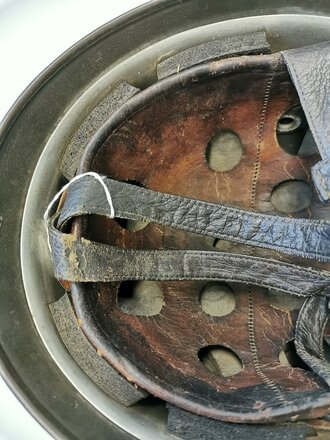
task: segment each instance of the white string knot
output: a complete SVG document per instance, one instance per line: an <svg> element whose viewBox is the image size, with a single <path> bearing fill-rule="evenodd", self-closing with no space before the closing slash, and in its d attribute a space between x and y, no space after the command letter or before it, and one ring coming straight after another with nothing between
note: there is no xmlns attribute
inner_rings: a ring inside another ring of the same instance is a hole
<svg viewBox="0 0 330 440"><path fill-rule="evenodd" d="M75 182L86 176L90 176L96 179L101 185L105 193L108 204L109 205L110 213L109 217L114 219L115 214L111 196L109 190L104 181L107 176L102 176L95 172L85 172L87 173L80 174L76 176L72 179L65 185L61 189L53 198L49 204L44 214L44 218L47 234L47 240L49 249L51 252L51 246L50 246L48 226L49 214L55 204L63 193Z"/></svg>

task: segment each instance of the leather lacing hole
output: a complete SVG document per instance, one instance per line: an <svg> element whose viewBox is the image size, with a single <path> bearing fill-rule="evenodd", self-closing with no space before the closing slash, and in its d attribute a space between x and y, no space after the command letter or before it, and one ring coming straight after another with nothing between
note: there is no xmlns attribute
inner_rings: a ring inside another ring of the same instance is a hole
<svg viewBox="0 0 330 440"><path fill-rule="evenodd" d="M298 355L296 351L295 345L293 340L292 340L288 342L287 342L279 354L279 360L281 365L283 366L303 369L306 370L310 370L308 366L305 363Z"/></svg>
<svg viewBox="0 0 330 440"><path fill-rule="evenodd" d="M121 311L130 315L141 316L153 316L159 314L164 303L164 298L162 290L158 283L151 281L125 281L120 284L118 292L118 305Z"/></svg>
<svg viewBox="0 0 330 440"><path fill-rule="evenodd" d="M271 202L275 208L279 211L286 213L293 213L301 211L310 207L312 202L312 191L310 186L307 182L300 180L291 180L289 181L282 182L276 186L273 190L271 194Z"/></svg>
<svg viewBox="0 0 330 440"><path fill-rule="evenodd" d="M237 374L243 369L243 365L239 357L231 349L218 345L216 345L203 347L198 353L198 357L204 366L206 368L214 374L221 377L229 377Z"/></svg>
<svg viewBox="0 0 330 440"><path fill-rule="evenodd" d="M306 154L301 154L300 150L304 143L305 147L302 149L306 151L306 140L308 143L308 139L305 140L305 137L308 127L305 115L301 107L294 107L283 114L279 119L277 123L277 140L280 147L288 154L302 156L306 155L313 154L313 152L307 152L310 154Z"/></svg>
<svg viewBox="0 0 330 440"><path fill-rule="evenodd" d="M231 170L236 167L239 163L241 159L243 152L243 146L241 141L238 135L231 131L227 130L223 130L218 132L210 141L207 147L206 152L206 159L209 166L212 170L219 172L226 172Z"/></svg>
<svg viewBox="0 0 330 440"><path fill-rule="evenodd" d="M232 312L235 308L235 297L234 293L232 289L226 282L217 283L213 282L206 285L203 289L200 296L200 303L203 311L209 315L219 317L227 315Z"/></svg>

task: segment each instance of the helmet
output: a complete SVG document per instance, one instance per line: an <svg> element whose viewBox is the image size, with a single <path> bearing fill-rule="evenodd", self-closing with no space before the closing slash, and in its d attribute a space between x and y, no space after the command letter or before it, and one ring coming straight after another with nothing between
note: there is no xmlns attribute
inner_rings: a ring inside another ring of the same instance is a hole
<svg viewBox="0 0 330 440"><path fill-rule="evenodd" d="M272 54L262 32L198 46L175 55L158 66L158 82L129 99L114 112L89 140L85 150L73 145L62 163L72 178L49 205L45 217L56 277L70 290L73 306L79 325L100 356L131 384L168 402L174 434L184 419L190 428L198 415L207 416L207 429L225 433L234 427L240 434L265 435L270 424L277 423L276 432L286 429L294 438L319 423L326 427L330 401L330 371L323 342L328 318L330 243L329 211L330 185L330 77L329 43Z"/></svg>

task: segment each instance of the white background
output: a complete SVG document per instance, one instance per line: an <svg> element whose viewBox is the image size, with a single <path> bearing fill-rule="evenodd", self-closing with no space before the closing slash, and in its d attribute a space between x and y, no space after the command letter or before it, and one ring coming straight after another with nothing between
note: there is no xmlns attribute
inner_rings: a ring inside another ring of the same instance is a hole
<svg viewBox="0 0 330 440"><path fill-rule="evenodd" d="M98 27L127 11L147 2L144 0L5 0L0 0L0 55L1 59L0 76L0 119L1 121L14 102L35 77L55 59L76 42ZM30 415L11 392L0 377L0 440L47 440L51 438L46 432Z"/></svg>

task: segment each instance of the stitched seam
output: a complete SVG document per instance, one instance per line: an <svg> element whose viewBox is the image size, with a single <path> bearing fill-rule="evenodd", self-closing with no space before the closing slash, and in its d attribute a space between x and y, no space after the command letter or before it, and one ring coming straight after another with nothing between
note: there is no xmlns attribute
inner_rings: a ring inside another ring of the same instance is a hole
<svg viewBox="0 0 330 440"><path fill-rule="evenodd" d="M145 196L146 194L150 193L154 194L158 196L166 196L180 198L186 201L192 201L198 205L198 209L204 207L204 205L210 206L213 208L220 208L224 211L229 211L229 213L240 215L247 215L251 217L255 217L257 220L265 218L266 219L274 219L271 221L275 221L279 219L284 223L301 225L305 223L318 225L325 226L323 225L329 226L330 222L326 220L311 219L307 220L302 218L290 218L282 216L274 215L270 214L258 213L252 211L248 211L233 207L224 205L220 205L215 203L202 201L201 200L185 197L176 196L172 194L161 193L159 192L144 188L139 188L136 190L143 192ZM65 221L69 220L69 217L73 215L76 216L75 210L77 209L77 206L73 206L68 208L65 216ZM130 185L123 182L117 181L112 181L109 177L105 181L111 192L111 183L115 182L117 184ZM119 211L124 215L134 215L134 213L127 211ZM99 209L92 206L91 210ZM152 217L146 219L154 219ZM80 183L75 183L76 186ZM71 191L72 187L68 190ZM70 196L68 194L67 198ZM317 165L313 166L316 167Z"/></svg>
<svg viewBox="0 0 330 440"><path fill-rule="evenodd" d="M320 261L327 262L330 260L330 258L326 253L320 252L320 253L296 249L292 249L292 244L287 246L283 244L280 245L264 243L264 242L255 238L245 239L240 237L236 235L232 235L228 233L220 233L217 229L217 231L212 230L206 231L202 228L194 226L184 225L180 225L180 226L173 222L169 222L161 221L155 217L152 216L148 217L138 216L137 220L153 222L191 232L222 239L225 238L229 238L241 243L251 246L255 243L260 247L268 249L275 250L291 255L295 255L300 256L306 258L312 258ZM120 212L123 216L127 215L133 216L132 213L124 212ZM321 231L318 230L317 232L319 235ZM310 226L307 224L302 226Z"/></svg>
<svg viewBox="0 0 330 440"><path fill-rule="evenodd" d="M267 260L260 258L252 256L253 261L257 262L262 261L263 263L267 263L267 269L272 269L277 270L278 266L288 268L292 273L301 277L307 277L307 275L311 275L312 277L311 281L315 281L314 276L318 278L325 279L330 278L330 273L325 272L323 273L311 268L300 268L295 266L288 263L277 262L276 260ZM247 255L243 257L235 256L235 257L230 254L226 254L213 251L193 251L175 250L172 252L181 252L188 256L198 256L209 255L211 254L218 257L223 257L227 258L228 262L232 261L240 262L246 259ZM144 252L143 250L133 249L122 249L121 251L127 254L133 254L140 252ZM163 251L159 250L148 250L147 252L150 254L156 255ZM168 252L165 249L164 252Z"/></svg>
<svg viewBox="0 0 330 440"><path fill-rule="evenodd" d="M284 216L280 216L271 214L258 213L251 210L245 210L230 206L217 204L217 203L208 202L193 198L176 196L172 194L163 193L156 191L144 188L137 188L137 190L145 195L148 193L151 193L157 196L163 197L164 195L173 198L180 198L186 202L192 201L200 206L197 208L203 208L204 205L210 206L213 208L217 208L221 207L222 210L231 212L232 213L243 214L243 215L247 213L249 216L254 217L258 219L263 218L273 218L274 220L281 219L281 221L289 223L307 223L306 219L300 218L289 218ZM307 222L318 224L326 224L330 225L330 221L324 220L311 219ZM122 182L116 181L117 184L129 185L129 184ZM107 183L111 188L111 179L107 179Z"/></svg>
<svg viewBox="0 0 330 440"><path fill-rule="evenodd" d="M263 372L259 362L259 360L255 338L254 323L254 313L253 296L251 287L249 284L248 289L248 303L249 307L248 322L248 328L249 342L250 348L252 355L254 368L258 375L263 381L275 394L280 402L284 404L288 404L288 403L282 394L280 390L273 380L271 379Z"/></svg>
<svg viewBox="0 0 330 440"><path fill-rule="evenodd" d="M275 271L279 267L284 268L284 267L291 271L291 273L305 278L310 275L309 279L315 280L317 276L316 281L321 278L322 280L330 279L330 273L313 269L309 267L303 268L290 263L280 262L276 260L246 255L244 257L237 255L225 253L221 253L214 251L205 251L183 250L175 250L171 252L185 253L188 256L197 256L212 255L219 257L226 258L228 261L239 262L247 258L252 261L259 262L266 264L268 269L272 267ZM121 249L113 246L105 245L84 239L92 247L98 252L101 248L114 248L121 253L132 254L140 253L146 251L137 249ZM71 234L62 233L51 227L51 238L53 235L56 241L58 235L60 235L68 238L70 242L68 247L70 248L72 244L70 238ZM163 252L167 254L168 250L151 250L153 249L147 251L151 255Z"/></svg>
<svg viewBox="0 0 330 440"><path fill-rule="evenodd" d="M130 218L141 221L152 222L165 226L172 227L190 232L208 236L215 237L220 239L229 238L236 242L252 246L254 242L259 247L285 253L286 254L299 256L305 258L315 259L321 262L329 262L330 260L326 249L321 252L314 252L306 250L301 250L292 248L292 243L289 247L282 244L279 245L267 243L256 238L245 239L238 236L227 233L221 233L212 229L210 231L206 231L202 228L194 227L187 225L178 225L173 222L167 222L159 219L153 216L146 217L129 212L123 211L119 211L118 214L124 218ZM64 220L61 224L62 227L71 217L73 213L74 216L81 215L76 213L74 207L73 209L68 211ZM316 230L315 233L320 234L325 231L320 230ZM329 227L328 222L325 221L322 225ZM100 211L101 215L106 215L106 213ZM306 224L301 226L306 227L311 225Z"/></svg>
<svg viewBox="0 0 330 440"><path fill-rule="evenodd" d="M296 289L293 287L285 289L279 289L285 292L290 292L294 293L298 296L304 297L314 295L322 295L322 286L319 287L319 291L311 292L310 292L310 288L304 287L305 295L301 294L301 290L296 285ZM145 251L139 251L132 249L123 251L112 247L115 251L115 255L119 256L122 254L127 254L132 257L138 253L142 253ZM203 276L198 277L194 276L189 277L189 279L218 279L220 278L213 275L212 271L206 271ZM102 254L102 246L98 246L91 242L87 245L90 247L91 251L99 255ZM226 275L223 279L242 282L246 281L248 283L247 278L241 275L239 278ZM127 271L114 274L105 276L106 280L124 275L127 276L129 275ZM274 287L274 283L262 281L261 281L257 284L263 287ZM78 246L78 248L85 245L77 242L76 243L72 243L68 246L64 244L65 248L69 248ZM130 275L142 279L147 277L136 272ZM156 255L162 252L160 251L148 251L148 254L152 255ZM310 274L308 269L302 271L305 276L310 275L314 275L314 273ZM173 279L173 274L172 276L156 277L159 279ZM188 277L176 275L174 279L185 279ZM76 274L76 269L72 269L71 266L69 270ZM228 257L227 260L235 261L235 258ZM194 251L186 252L186 255L191 255ZM51 238L57 240L57 238L51 235ZM308 282L313 284L313 278ZM301 270L297 273L301 276ZM268 265L268 267L272 267L274 265ZM236 258L237 262L241 259ZM314 283L318 281L317 278ZM320 273L319 276L323 276ZM307 294L308 290L309 292L311 293ZM176 251L181 253L181 251ZM207 251L203 252L206 253Z"/></svg>
<svg viewBox="0 0 330 440"><path fill-rule="evenodd" d="M220 234L218 238L231 238L238 242L250 245L255 243L261 247L276 250L293 255L316 259L320 261L329 261L326 251L319 252L304 250L292 249L292 242L290 246L271 244L266 244L262 241L255 238L251 239L245 239L227 233L225 234ZM206 232L203 228L194 227L187 225L178 225L174 222L162 221L151 215L147 217L130 212L118 210L118 214L121 216L144 221L160 223L161 224L185 230L190 232L199 233L203 235L214 236L214 228ZM254 217L259 221L265 218L274 223L279 221L282 224L288 223L296 224L300 227L311 227L311 223L316 225L314 226L329 227L330 223L326 221L320 221L314 220L306 222L304 219L287 219L284 217L269 216L250 212L247 216ZM209 205L225 212L218 214L226 215L226 211L234 215L242 215L242 220L245 221L250 219L246 217L246 212L225 206L220 207L215 204L210 204L193 199L192 199L196 205L196 208ZM75 211L78 207L71 207L66 214L64 221L65 222L73 215L78 215ZM317 229L315 233L319 235L325 231ZM92 206L91 211L98 211L98 209ZM100 209L100 215L105 215L107 214Z"/></svg>
<svg viewBox="0 0 330 440"><path fill-rule="evenodd" d="M279 388L272 379L271 379L264 373L260 364L256 342L255 327L254 304L251 284L248 284L248 338L250 350L252 354L253 364L255 371L260 378L275 395L282 404L288 404L288 403L282 394ZM264 136L264 129L266 120L266 116L269 104L270 91L274 75L274 71L267 82L265 92L261 114L257 139L256 156L252 179L250 195L250 208L252 211L255 207L257 185L260 173L261 161L262 143ZM256 249L252 247L251 252L253 255Z"/></svg>

